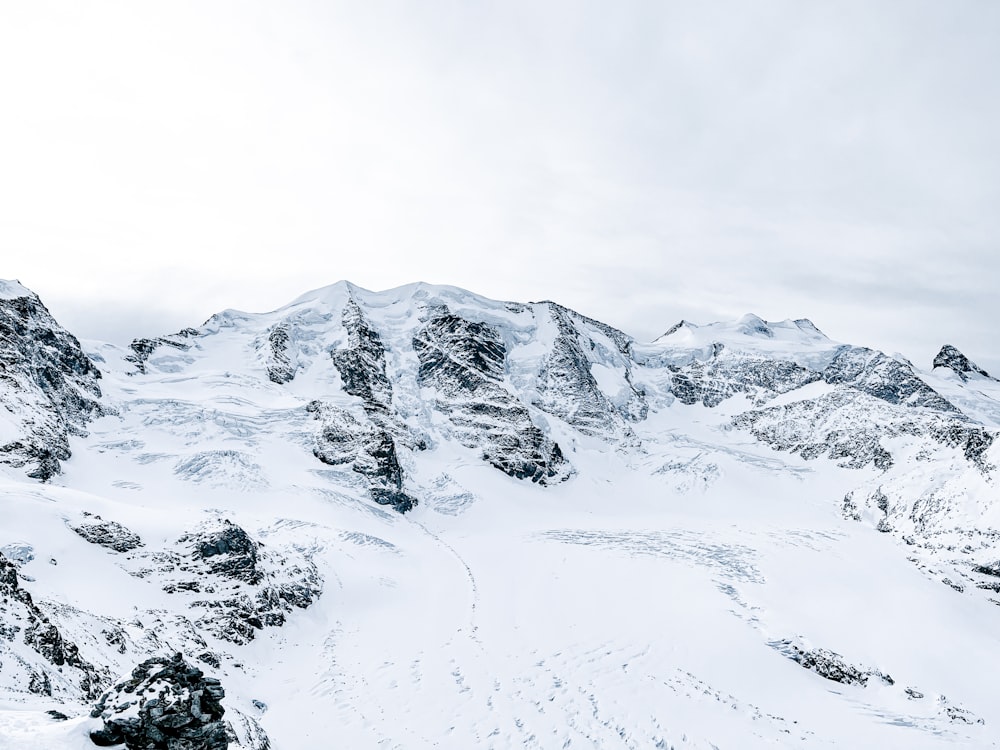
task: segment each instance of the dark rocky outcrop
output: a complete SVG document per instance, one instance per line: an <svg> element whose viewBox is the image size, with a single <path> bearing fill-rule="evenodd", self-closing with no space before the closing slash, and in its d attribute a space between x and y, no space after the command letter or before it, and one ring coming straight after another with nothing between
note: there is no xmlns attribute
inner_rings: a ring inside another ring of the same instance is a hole
<svg viewBox="0 0 1000 750"><path fill-rule="evenodd" d="M288 356L288 351L290 343L290 326L286 323L281 323L273 327L268 335L267 344L268 350L266 367L269 380L278 384L284 384L293 380L297 370Z"/></svg>
<svg viewBox="0 0 1000 750"><path fill-rule="evenodd" d="M331 351L330 356L341 377L345 393L362 398L367 408L385 411L391 404L392 388L386 373L385 349L380 336L362 312L353 298L347 302L343 312L343 324L348 333L348 347Z"/></svg>
<svg viewBox="0 0 1000 750"><path fill-rule="evenodd" d="M91 731L90 738L97 746L112 746L124 743L127 750L226 750L229 746L229 737L223 717L225 711L220 701L226 696L220 680L205 676L201 670L187 663L181 653L171 657L153 657L136 666L131 675L102 696L91 713L92 718L101 718L104 725Z"/></svg>
<svg viewBox="0 0 1000 750"><path fill-rule="evenodd" d="M533 402L535 406L566 421L584 434L608 436L612 435L631 436L633 431L625 424L625 420L638 421L645 418L648 408L642 392L629 384L631 392L626 405L617 408L600 388L592 372L592 365L587 353L605 348L586 335L577 327L577 314L554 303L547 303L558 332L539 374L539 398ZM600 326L600 332L614 343L617 350L601 352L603 357L621 366L628 381L631 361L622 355L628 351L630 341L624 334L594 321L587 320L590 324Z"/></svg>
<svg viewBox="0 0 1000 750"><path fill-rule="evenodd" d="M963 353L953 346L944 344L933 360L933 369L941 367L949 369L956 373L964 381L968 381L970 373L993 379L989 374L966 357Z"/></svg>
<svg viewBox="0 0 1000 750"><path fill-rule="evenodd" d="M106 676L81 656L77 645L65 638L56 626L35 602L29 592L20 586L16 567L0 553L0 639L12 642L19 638L36 656L31 662L21 658L5 664L5 671L19 679L27 692L51 696L57 692L68 692L71 698L91 699L97 695Z"/></svg>
<svg viewBox="0 0 1000 750"><path fill-rule="evenodd" d="M483 459L510 476L546 485L566 479L572 471L557 443L548 438L532 421L528 410L503 383L506 348L497 330L486 323L470 321L451 313L446 308L437 308L412 340L419 360L418 383L437 392L435 407L448 416L456 439L465 446L479 450Z"/></svg>
<svg viewBox="0 0 1000 750"><path fill-rule="evenodd" d="M976 716L971 712L960 707L944 703L941 709L944 714L951 722L969 725L980 725L985 724L985 720Z"/></svg>
<svg viewBox="0 0 1000 750"><path fill-rule="evenodd" d="M907 436L961 450L966 459L983 471L991 470L985 454L995 438L983 427L952 411L896 409L890 402L867 395L861 396L848 390L839 390L822 396L773 407L747 411L733 418L732 426L745 430L777 450L793 452L809 460L825 456L851 468L860 468L872 464L884 471L894 464L894 457L882 442L894 437Z"/></svg>
<svg viewBox="0 0 1000 750"><path fill-rule="evenodd" d="M818 380L852 389L894 405L927 408L942 412L959 413L958 409L921 380L909 365L875 350L862 347L842 346L837 349L828 365L821 371L810 369L793 361L729 351L720 343L716 343L704 359L693 358L688 364L669 364L672 375L671 392L684 404L700 403L712 408L736 394L745 394L759 406L777 395L786 393Z"/></svg>
<svg viewBox="0 0 1000 750"><path fill-rule="evenodd" d="M170 551L142 552L135 556L137 561L151 565L146 569L130 571L139 578L154 574L163 581L164 592L187 598L190 606L204 611L195 624L220 639L239 644L250 642L262 628L282 625L291 610L308 608L322 592L322 583L316 568L309 559L292 561L273 551L268 551L242 528L225 518L205 524L197 530L183 536L177 541L183 553ZM204 663L212 664L213 656L209 653Z"/></svg>
<svg viewBox="0 0 1000 750"><path fill-rule="evenodd" d="M859 392L897 406L918 407L960 415L960 411L920 378L909 363L869 348L846 345L838 346L830 352L828 363L822 367L814 357L808 366L789 360L746 351L731 351L721 342L699 349L669 349L660 354L639 358L642 363L652 366L666 367L671 373L670 392L685 404L701 403L712 408L736 394L744 394L757 405L762 405L775 396L790 392L810 383L821 380L829 384ZM744 334L771 339L773 331L755 316L746 316ZM822 337L821 333L808 320L798 320L793 322L800 332ZM667 337L687 324L683 321L661 337Z"/></svg>
<svg viewBox="0 0 1000 750"><path fill-rule="evenodd" d="M340 375L343 391L361 400L363 412L319 401L310 402L307 409L320 423L313 454L327 465L348 468L364 479L369 497L377 503L390 506L402 513L416 506L417 499L405 491L403 470L399 457L400 446L415 450L426 449L426 441L414 436L393 407L393 388L387 373L386 350L380 335L354 299L348 299L342 313L342 322L348 337L347 346L329 351L331 360Z"/></svg>
<svg viewBox="0 0 1000 750"><path fill-rule="evenodd" d="M257 720L237 710L230 710L227 720L227 731L231 743L236 743L246 750L270 750L271 746L270 739ZM252 701L254 705L260 701Z"/></svg>
<svg viewBox="0 0 1000 750"><path fill-rule="evenodd" d="M105 547L114 551L124 553L141 547L143 543L139 536L122 525L114 521L103 521L100 516L90 516L91 520L69 527L87 541Z"/></svg>
<svg viewBox="0 0 1000 750"><path fill-rule="evenodd" d="M995 577L1000 577L1000 561L992 563L978 564L973 567L974 572L984 575Z"/></svg>
<svg viewBox="0 0 1000 750"><path fill-rule="evenodd" d="M437 383L459 392L474 392L485 383L499 383L503 381L506 349L497 329L485 323L471 321L451 313L445 308L439 308L433 312L427 323L417 333L413 340L413 345L419 359L418 382L423 383Z"/></svg>
<svg viewBox="0 0 1000 750"><path fill-rule="evenodd" d="M768 645L806 669L814 672L825 679L847 685L866 686L871 678L875 678L887 685L894 685L894 679L878 670L862 668L849 664L840 654L821 648L810 649L804 648L788 640L772 641Z"/></svg>
<svg viewBox="0 0 1000 750"><path fill-rule="evenodd" d="M194 559L205 563L211 574L243 581L252 585L260 583L265 577L259 566L258 546L243 529L227 520L223 520L220 527L183 536L179 541L190 546Z"/></svg>
<svg viewBox="0 0 1000 750"><path fill-rule="evenodd" d="M401 512L409 510L417 503L416 499L405 492L403 471L399 459L395 440L384 426L368 418L360 418L345 409L315 400L307 408L321 424L316 440L314 455L327 465L348 468L366 479L369 496L381 505L389 505Z"/></svg>
<svg viewBox="0 0 1000 750"><path fill-rule="evenodd" d="M582 314L576 311L554 302L547 300L540 303L547 306L556 315L563 316L594 329L612 341L617 351L624 356L632 356L633 338L620 330L600 321Z"/></svg>
<svg viewBox="0 0 1000 750"><path fill-rule="evenodd" d="M165 346L183 352L188 351L191 347L191 343L188 339L199 335L199 330L191 328L186 328L175 334L153 338L141 338L133 340L130 345L131 353L124 357L125 361L135 365L137 372L141 374L147 374L148 362L157 350Z"/></svg>
<svg viewBox="0 0 1000 750"><path fill-rule="evenodd" d="M958 409L919 378L909 365L877 351L863 347L841 346L822 374L826 382L834 385L843 384L891 404L912 407L922 407L944 412L960 413Z"/></svg>
<svg viewBox="0 0 1000 750"><path fill-rule="evenodd" d="M695 360L685 365L673 365L668 368L672 371L670 390L682 403L690 405L700 403L707 407L715 407L733 396L744 394L756 403L761 404L778 395L789 392L821 379L821 375L793 362L746 355L728 352L722 344L715 344L707 361Z"/></svg>
<svg viewBox="0 0 1000 750"><path fill-rule="evenodd" d="M82 349L77 339L58 324L36 295L21 287L5 284L5 288L18 289L15 295L0 295L0 409L5 410L15 421L18 437L0 446L0 462L17 467L29 467L28 476L45 481L60 472L60 462L70 458L69 436L84 435L87 422L104 414L99 383L101 373Z"/></svg>

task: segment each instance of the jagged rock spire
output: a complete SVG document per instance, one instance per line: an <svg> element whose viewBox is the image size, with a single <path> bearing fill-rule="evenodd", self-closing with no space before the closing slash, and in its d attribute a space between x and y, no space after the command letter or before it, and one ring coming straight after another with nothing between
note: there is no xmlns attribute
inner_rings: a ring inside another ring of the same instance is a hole
<svg viewBox="0 0 1000 750"><path fill-rule="evenodd" d="M953 346L946 344L940 350L933 360L933 368L944 367L951 369L964 380L968 380L968 373L974 373L986 377L990 377L988 373L967 358L963 353Z"/></svg>

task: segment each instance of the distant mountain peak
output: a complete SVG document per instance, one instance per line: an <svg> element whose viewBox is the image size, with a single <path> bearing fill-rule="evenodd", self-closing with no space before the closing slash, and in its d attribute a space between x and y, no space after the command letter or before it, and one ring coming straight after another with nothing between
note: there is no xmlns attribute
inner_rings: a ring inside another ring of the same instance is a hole
<svg viewBox="0 0 1000 750"><path fill-rule="evenodd" d="M419 281L384 290L370 290L346 280L342 280L333 284L311 290L301 295L285 307L291 307L308 303L313 304L318 302L337 307L342 306L349 298L364 307L384 307L409 300L436 297L460 301L474 300L480 302L495 302L454 286L433 284Z"/></svg>
<svg viewBox="0 0 1000 750"><path fill-rule="evenodd" d="M694 325L683 319L672 326L660 336L656 339L659 340L668 337L675 333L685 326L689 327Z"/></svg>
<svg viewBox="0 0 1000 750"><path fill-rule="evenodd" d="M762 336L768 338L773 338L773 332L766 321L752 313L747 313L740 318L737 322L738 330L746 335L757 336Z"/></svg>
<svg viewBox="0 0 1000 750"><path fill-rule="evenodd" d="M680 332L686 332L690 335L705 336L730 339L734 341L748 337L758 339L773 339L787 341L807 341L828 340L824 333L809 320L805 318L776 321L767 321L754 313L747 313L734 321L724 322L717 322L699 325L683 319L669 329L656 340L660 341Z"/></svg>
<svg viewBox="0 0 1000 750"><path fill-rule="evenodd" d="M801 318L792 321L801 331L810 332L824 336L826 335L808 318Z"/></svg>
<svg viewBox="0 0 1000 750"><path fill-rule="evenodd" d="M970 372L985 377L991 377L988 373L966 357L962 352L952 345L946 344L940 350L933 360L933 368L945 367L955 372L963 381L968 379Z"/></svg>

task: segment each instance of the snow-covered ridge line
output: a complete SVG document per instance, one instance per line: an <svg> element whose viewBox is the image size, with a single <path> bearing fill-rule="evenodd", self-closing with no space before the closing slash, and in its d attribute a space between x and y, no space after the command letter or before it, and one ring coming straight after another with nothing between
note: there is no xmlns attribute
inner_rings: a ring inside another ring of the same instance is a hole
<svg viewBox="0 0 1000 750"><path fill-rule="evenodd" d="M8 280L0 279L0 299L7 300L15 299L25 297L35 296L34 293L15 280Z"/></svg>

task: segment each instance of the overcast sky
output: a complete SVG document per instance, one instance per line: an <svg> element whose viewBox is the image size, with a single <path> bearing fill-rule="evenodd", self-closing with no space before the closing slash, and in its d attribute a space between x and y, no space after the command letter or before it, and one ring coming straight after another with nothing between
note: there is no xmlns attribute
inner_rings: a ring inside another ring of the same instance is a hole
<svg viewBox="0 0 1000 750"><path fill-rule="evenodd" d="M992 0L653 2L377 2L32 2L0 5L0 277L19 279L38 293L61 322L82 337L123 341L199 323L221 308L269 311L309 289L345 278L374 290L418 280L457 285L497 299L555 300L648 340L681 318L703 323L754 312L768 319L808 317L833 338L904 353L925 366L941 343L952 342L985 367L1000 371L996 333L1000 278L1000 4Z"/></svg>

